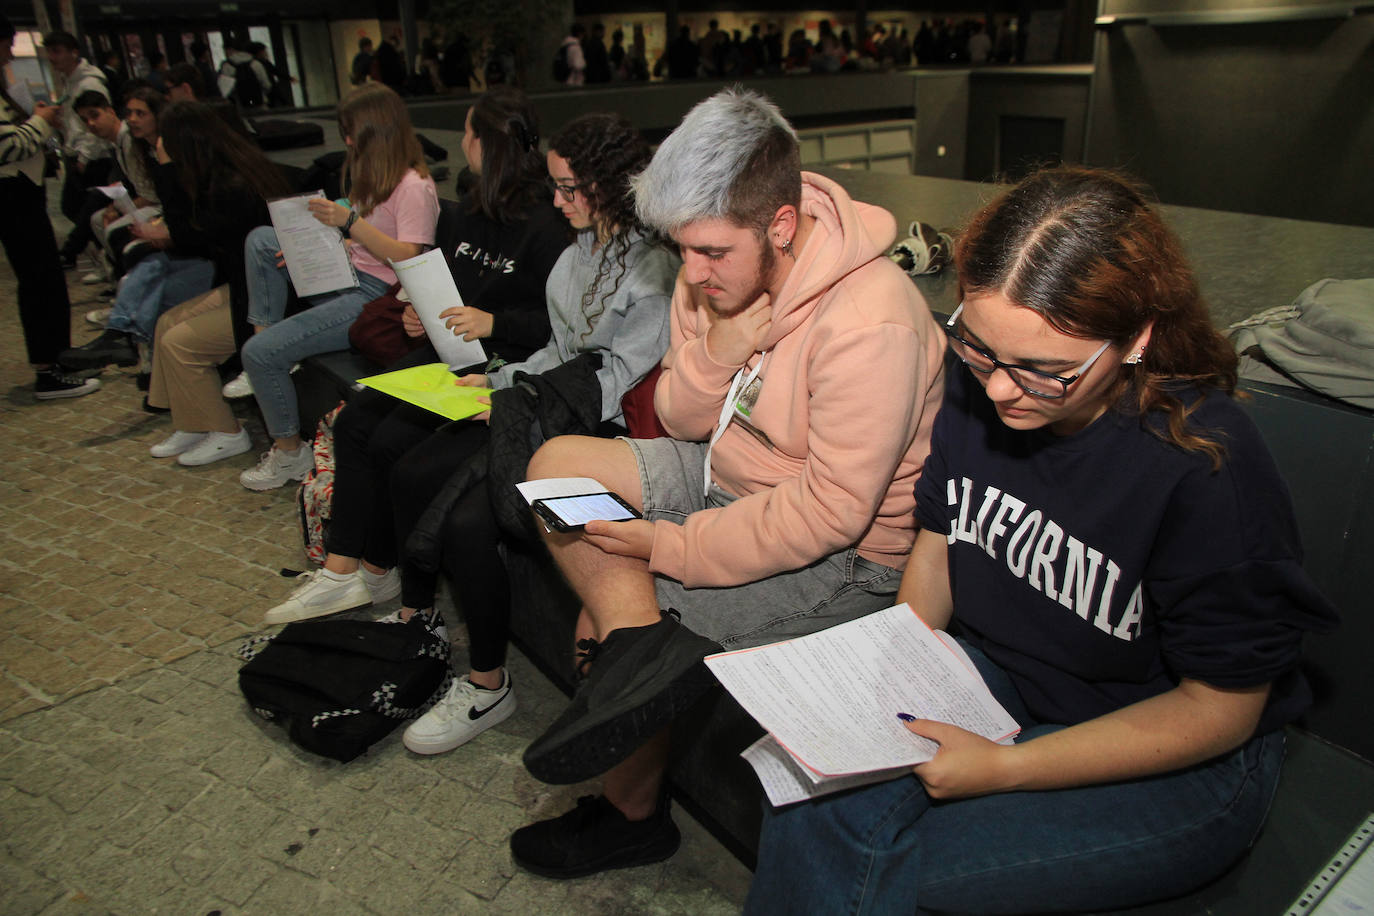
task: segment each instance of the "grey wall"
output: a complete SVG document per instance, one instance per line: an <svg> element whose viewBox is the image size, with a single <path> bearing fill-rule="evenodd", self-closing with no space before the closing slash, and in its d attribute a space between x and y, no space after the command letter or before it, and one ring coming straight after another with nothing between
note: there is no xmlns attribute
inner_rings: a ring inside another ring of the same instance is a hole
<svg viewBox="0 0 1374 916"><path fill-rule="evenodd" d="M1165 202L1236 211L1359 225L1374 225L1374 180L1369 176L1374 150L1374 14L1348 18L1245 24L1173 26L1125 25L1099 31L1086 160L1094 164L1126 167L1149 182Z"/></svg>
<svg viewBox="0 0 1374 916"><path fill-rule="evenodd" d="M909 73L874 73L752 79L746 85L770 96L791 119L828 118L856 122L868 119L866 113L900 109L911 113L915 104L915 83ZM623 87L564 89L532 94L545 135L550 135L569 120L587 112L614 111L624 114L636 126L652 135L673 129L692 105L731 83L706 80L695 80ZM411 116L416 127L461 128L468 100L411 104Z"/></svg>
<svg viewBox="0 0 1374 916"><path fill-rule="evenodd" d="M1050 161L1083 162L1091 72L1087 67L992 68L975 70L970 88L966 170L963 177L973 180L987 180L1010 173L1015 179L1023 176L1025 163L1015 160L1014 151L1040 149ZM1035 136L1016 137L1018 130Z"/></svg>

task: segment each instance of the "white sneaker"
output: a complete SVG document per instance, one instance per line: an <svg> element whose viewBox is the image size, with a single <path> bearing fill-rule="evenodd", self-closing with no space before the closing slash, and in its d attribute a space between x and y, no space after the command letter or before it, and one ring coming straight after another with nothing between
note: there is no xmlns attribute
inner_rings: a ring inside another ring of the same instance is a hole
<svg viewBox="0 0 1374 916"><path fill-rule="evenodd" d="M86 322L96 327L105 328L108 320L112 312L112 308L102 308L89 311L84 315Z"/></svg>
<svg viewBox="0 0 1374 916"><path fill-rule="evenodd" d="M432 610L428 612L422 611L414 612L423 618L429 628L442 643L449 644L449 633L441 615L436 611ZM376 623L399 624L408 622L401 619L400 610L396 610L378 619Z"/></svg>
<svg viewBox="0 0 1374 916"><path fill-rule="evenodd" d="M265 614L264 623L275 624L315 618L371 604L370 595L360 576L356 572L339 578L321 568L305 573L298 577L299 584L285 602L271 609Z"/></svg>
<svg viewBox="0 0 1374 916"><path fill-rule="evenodd" d="M150 447L150 454L156 458L166 458L178 456L204 440L209 434L205 432L186 432L177 430L173 432L169 437Z"/></svg>
<svg viewBox="0 0 1374 916"><path fill-rule="evenodd" d="M254 395L254 389L245 370L231 380L222 387L222 396L227 399L235 399L248 397Z"/></svg>
<svg viewBox="0 0 1374 916"><path fill-rule="evenodd" d="M418 754L431 755L450 751L508 718L516 709L516 700L509 672L503 672L503 686L493 691L474 686L466 677L454 681L446 695L405 730L402 741L408 749Z"/></svg>
<svg viewBox="0 0 1374 916"><path fill-rule="evenodd" d="M97 269L83 274L80 279L83 284L88 285L94 285L106 282L108 278L106 273L102 270Z"/></svg>
<svg viewBox="0 0 1374 916"><path fill-rule="evenodd" d="M208 433L202 441L190 447L177 456L178 463L184 466L192 467L205 465L249 452L252 448L252 440L247 430L241 428L237 433L231 434L215 431Z"/></svg>
<svg viewBox="0 0 1374 916"><path fill-rule="evenodd" d="M264 454L256 467L242 472L240 476L241 485L251 490L264 491L278 488L289 482L303 480L314 468L314 454L309 444L304 443L294 452L286 452L274 447Z"/></svg>
<svg viewBox="0 0 1374 916"><path fill-rule="evenodd" d="M360 567L360 574L372 598L372 603L379 604L392 600L401 593L401 577L398 569L394 567L381 575L372 573L364 567Z"/></svg>

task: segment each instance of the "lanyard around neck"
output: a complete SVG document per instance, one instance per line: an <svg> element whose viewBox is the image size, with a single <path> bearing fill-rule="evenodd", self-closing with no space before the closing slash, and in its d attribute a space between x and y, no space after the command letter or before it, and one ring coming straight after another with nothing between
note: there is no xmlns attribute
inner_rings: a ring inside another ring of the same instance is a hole
<svg viewBox="0 0 1374 916"><path fill-rule="evenodd" d="M711 466L711 457L714 446L724 434L733 416L739 398L759 375L770 351L765 351L751 370L748 366L741 367L734 376L721 410L716 426L709 441L704 464L704 495L709 492L709 488L712 481Z"/></svg>

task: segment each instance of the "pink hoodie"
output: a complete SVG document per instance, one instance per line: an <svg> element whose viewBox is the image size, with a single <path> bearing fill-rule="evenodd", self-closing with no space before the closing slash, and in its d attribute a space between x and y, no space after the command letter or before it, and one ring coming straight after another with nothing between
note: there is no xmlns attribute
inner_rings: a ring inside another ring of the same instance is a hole
<svg viewBox="0 0 1374 916"><path fill-rule="evenodd" d="M798 568L856 544L863 558L901 568L914 540L914 485L928 453L931 427L942 397L945 339L913 283L884 254L895 239L895 220L885 209L853 201L840 185L821 176L803 172L802 210L817 220L774 305L767 357L756 352L749 365L766 358L760 376L762 387L747 424L736 416L712 452L712 479L738 499L727 506L694 513L682 524L655 522L650 568L689 587L737 585ZM717 364L707 352L705 334L710 325L705 297L678 274L671 311L672 337L654 399L658 415L672 436L688 441L709 441L738 366Z"/></svg>

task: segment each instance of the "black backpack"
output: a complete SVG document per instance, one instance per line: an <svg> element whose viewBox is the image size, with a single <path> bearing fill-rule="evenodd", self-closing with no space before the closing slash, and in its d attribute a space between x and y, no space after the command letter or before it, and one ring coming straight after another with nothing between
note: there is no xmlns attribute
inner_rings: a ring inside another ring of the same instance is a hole
<svg viewBox="0 0 1374 916"><path fill-rule="evenodd" d="M402 721L420 715L444 694L452 679L448 663L448 647L417 614L406 624L356 620L312 620L288 624L276 637L259 637L246 641L238 654L247 660L239 672L239 687L255 713L284 726L291 740L308 751L347 763L390 732Z"/></svg>
<svg viewBox="0 0 1374 916"><path fill-rule="evenodd" d="M262 105L264 100L264 89L255 73L251 61L234 64L235 74L235 84L231 94L232 99L242 107L256 107Z"/></svg>
<svg viewBox="0 0 1374 916"><path fill-rule="evenodd" d="M571 74L571 68L568 62L568 44L561 45L556 53L553 63L552 70L553 79L560 83L565 83Z"/></svg>

